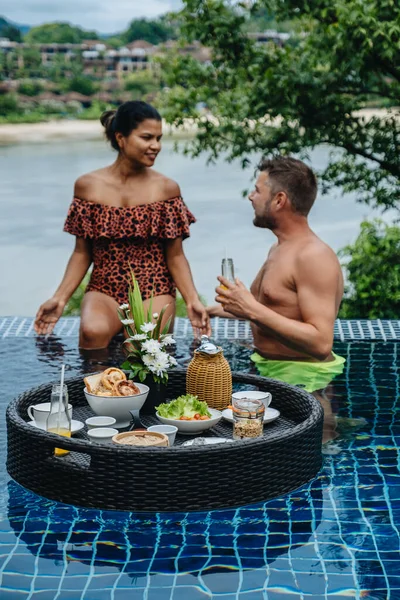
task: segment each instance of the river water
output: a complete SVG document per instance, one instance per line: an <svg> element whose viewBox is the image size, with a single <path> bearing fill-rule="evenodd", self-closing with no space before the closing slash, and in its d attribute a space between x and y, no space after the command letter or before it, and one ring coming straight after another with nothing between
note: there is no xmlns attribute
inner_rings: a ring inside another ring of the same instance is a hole
<svg viewBox="0 0 400 600"><path fill-rule="evenodd" d="M33 316L40 303L52 295L61 278L74 243L73 236L62 232L63 224L72 195L74 181L79 175L111 163L115 156L103 141L54 141L40 144L12 145L0 148L2 169L0 192L0 241L2 255L0 285L0 316ZM215 164L207 166L205 157L193 159L174 152L172 140L166 139L155 168L179 183L186 203L199 221L191 227L192 235L185 243L185 251L190 262L197 289L205 296L209 303L213 302L216 279L225 250L234 259L237 275L246 285L250 284L274 240L273 233L252 226L253 212L250 202L242 196L242 191L252 187L254 167L243 171L237 163L226 163L222 158ZM375 215L369 207L355 202L354 197L335 191L327 195L318 197L310 215L310 223L316 233L336 251L356 238L362 219ZM321 169L327 162L328 148L320 148L311 155L312 168Z"/></svg>

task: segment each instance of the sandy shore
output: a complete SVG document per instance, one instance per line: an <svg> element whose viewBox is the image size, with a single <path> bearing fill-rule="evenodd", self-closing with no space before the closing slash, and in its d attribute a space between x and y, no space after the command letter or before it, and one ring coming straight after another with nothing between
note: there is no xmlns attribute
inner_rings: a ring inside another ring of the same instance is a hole
<svg viewBox="0 0 400 600"><path fill-rule="evenodd" d="M42 123L28 124L6 124L0 125L0 145L20 143L35 143L60 140L101 140L103 136L103 128L98 120L89 121L64 119ZM166 136L181 137L186 137L194 134L196 129L193 123L188 123L184 131L175 129L169 125L164 123L164 132ZM379 117L383 119L394 112L391 113L385 109L365 109L355 114L361 116L368 120L373 117ZM397 108L397 117L400 118L399 112Z"/></svg>
<svg viewBox="0 0 400 600"><path fill-rule="evenodd" d="M60 120L40 123L14 124L6 124L0 125L0 145L4 145L20 143L35 143L60 140L99 140L103 139L104 130L98 120L89 121L64 119ZM183 137L193 134L194 130L193 125L188 125L185 131L177 131L169 125L164 123L164 132L166 136Z"/></svg>

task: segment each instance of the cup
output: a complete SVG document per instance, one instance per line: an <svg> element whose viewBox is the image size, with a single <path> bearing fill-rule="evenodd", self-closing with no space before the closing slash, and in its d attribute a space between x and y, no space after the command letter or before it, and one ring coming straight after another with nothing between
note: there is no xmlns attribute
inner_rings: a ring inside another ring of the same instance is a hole
<svg viewBox="0 0 400 600"><path fill-rule="evenodd" d="M90 430L97 428L104 428L111 427L116 424L116 419L112 417L106 416L98 416L94 417L91 417L87 419L86 419L85 423L87 426L89 431Z"/></svg>
<svg viewBox="0 0 400 600"><path fill-rule="evenodd" d="M47 402L29 406L27 410L28 415L35 423L37 427L44 430L46 429L47 421L50 412L51 404L50 402ZM68 403L68 411L70 419L72 419L72 405Z"/></svg>
<svg viewBox="0 0 400 600"><path fill-rule="evenodd" d="M96 441L94 442L104 443L111 442L114 435L119 434L118 430L110 427L96 427L87 431L87 435L89 436L90 441Z"/></svg>
<svg viewBox="0 0 400 600"><path fill-rule="evenodd" d="M173 446L175 439L176 434L178 430L179 429L175 426L169 425L155 425L147 428L147 431L151 432L155 432L159 433L164 434L168 437L169 445L169 446Z"/></svg>

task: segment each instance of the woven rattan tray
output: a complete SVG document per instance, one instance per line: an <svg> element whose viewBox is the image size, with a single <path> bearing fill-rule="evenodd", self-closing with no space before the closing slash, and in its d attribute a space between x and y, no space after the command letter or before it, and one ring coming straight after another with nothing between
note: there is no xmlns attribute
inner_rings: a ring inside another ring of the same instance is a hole
<svg viewBox="0 0 400 600"><path fill-rule="evenodd" d="M263 438L229 443L189 447L181 447L182 442L191 438L177 435L173 448L140 448L90 443L84 430L70 439L57 436L28 425L27 407L32 404L49 400L52 383L46 384L24 393L10 403L7 410L8 451L7 468L10 475L23 486L40 495L69 504L106 509L137 511L194 511L239 506L267 500L297 488L315 476L321 467L321 449L323 413L320 403L311 395L298 388L270 379L233 372L234 389L242 385L272 392L272 406L282 414L275 422L265 426ZM84 397L82 376L67 380L70 402L73 406L74 418L83 421L93 414ZM186 370L177 369L171 372L167 390L167 398L172 399L185 392ZM222 420L206 435L232 438L232 425ZM70 450L70 454L62 458L53 457L54 446ZM157 417L142 417L146 426L157 422Z"/></svg>

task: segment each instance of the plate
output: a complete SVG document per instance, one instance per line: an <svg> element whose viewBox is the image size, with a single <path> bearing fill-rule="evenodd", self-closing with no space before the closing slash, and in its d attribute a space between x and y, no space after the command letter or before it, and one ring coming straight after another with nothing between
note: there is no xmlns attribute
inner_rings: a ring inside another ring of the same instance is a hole
<svg viewBox="0 0 400 600"><path fill-rule="evenodd" d="M198 443L198 440L204 440L204 445L211 445L216 444L229 442L233 442L236 440L218 437L211 437L207 438L196 438L192 440L187 441L180 445L186 447L186 446L199 445L203 445Z"/></svg>
<svg viewBox="0 0 400 600"><path fill-rule="evenodd" d="M77 420L72 419L71 422L71 433L73 434L83 429L84 425L85 424ZM39 428L34 420L28 422L29 425Z"/></svg>
<svg viewBox="0 0 400 600"><path fill-rule="evenodd" d="M280 416L280 412L276 409L269 407L265 410L264 417L264 424L271 422L275 420ZM233 418L232 409L226 409L222 411L222 417L226 420L233 423Z"/></svg>

